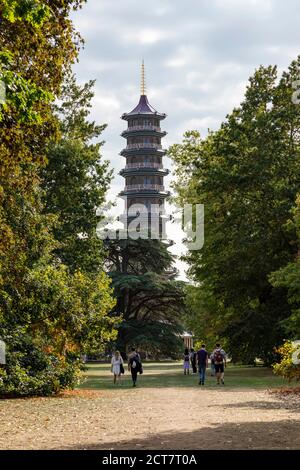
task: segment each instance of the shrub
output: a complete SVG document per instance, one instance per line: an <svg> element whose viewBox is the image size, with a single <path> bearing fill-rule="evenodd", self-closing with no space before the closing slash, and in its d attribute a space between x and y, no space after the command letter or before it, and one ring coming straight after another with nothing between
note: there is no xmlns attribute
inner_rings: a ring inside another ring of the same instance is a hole
<svg viewBox="0 0 300 470"><path fill-rule="evenodd" d="M283 377L290 382L294 379L296 380L300 380L300 364L295 364L293 360L295 353L299 352L298 357L300 356L299 345L298 347L294 346L292 342L288 341L283 344L277 351L281 358L280 362L273 365L273 369L275 374Z"/></svg>
<svg viewBox="0 0 300 470"><path fill-rule="evenodd" d="M29 337L26 336L19 340L17 348L15 343L12 352L8 347L7 356L7 364L4 369L0 367L0 396L5 397L30 396L47 396L56 394L65 389L69 388L73 388L80 382L81 368L81 362L77 359L47 353L42 351L39 347L34 345Z"/></svg>

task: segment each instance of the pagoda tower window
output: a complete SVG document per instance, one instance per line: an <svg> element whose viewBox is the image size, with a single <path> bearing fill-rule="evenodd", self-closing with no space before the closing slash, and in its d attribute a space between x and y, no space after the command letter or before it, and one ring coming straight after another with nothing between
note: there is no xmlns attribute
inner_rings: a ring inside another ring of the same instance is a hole
<svg viewBox="0 0 300 470"><path fill-rule="evenodd" d="M152 183L150 182L152 182L150 177L144 177L143 184L147 184L145 185L150 184Z"/></svg>

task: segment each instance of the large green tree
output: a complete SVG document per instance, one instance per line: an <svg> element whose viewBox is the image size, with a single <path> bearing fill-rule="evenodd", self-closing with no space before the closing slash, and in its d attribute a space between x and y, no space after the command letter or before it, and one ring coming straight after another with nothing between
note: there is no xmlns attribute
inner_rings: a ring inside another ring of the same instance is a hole
<svg viewBox="0 0 300 470"><path fill-rule="evenodd" d="M184 283L175 279L176 270L172 265L175 259L169 252L165 243L159 240L143 239L129 240L110 240L106 242L107 252L107 263L117 301L117 304L111 315L122 315L122 321L118 329L117 345L121 351L125 353L129 346L135 346L156 356L163 354L168 355L177 355L182 345L179 335L183 330L182 321L184 310Z"/></svg>
<svg viewBox="0 0 300 470"><path fill-rule="evenodd" d="M41 171L41 187L43 191L43 210L44 214L55 219L53 230L56 246L53 250L53 255L62 262L75 277L80 273L90 288L91 303L95 300L96 304L93 309L86 309L87 315L91 310L93 321L84 325L84 329L87 334L87 338L83 337L82 345L86 352L101 352L105 341L114 339L115 333L112 328L118 319L108 317L108 313L114 305L109 279L104 272L104 257L103 242L96 235L97 218L96 211L104 203L106 191L111 180L111 172L108 167L108 162L103 160L100 150L103 143L96 141L106 126L97 124L89 120L94 81L88 83L81 86L76 84L75 76L68 74L62 88L61 99L61 104L55 108L60 124L60 139L49 145L47 155L48 163ZM97 326L97 308L99 308L99 321L100 331Z"/></svg>
<svg viewBox="0 0 300 470"><path fill-rule="evenodd" d="M50 213L44 210L43 191L40 184L41 170L47 163L47 150L51 142L57 139L60 131L59 120L53 111L53 101L60 95L63 79L77 56L80 40L69 17L71 11L78 8L84 2L80 0L34 0L4 1L0 2L1 27L0 36L0 77L6 87L6 100L0 104L0 226L1 230L0 255L0 335L7 345L7 367L0 370L0 393L9 395L54 393L62 387L74 385L79 365L76 359L83 349L96 343L101 348L105 342L113 337L113 320L107 316L114 304L108 278L99 270L97 277L92 278L82 269L72 269L61 260L56 251L60 249L60 242L53 233L60 223L59 213Z"/></svg>
<svg viewBox="0 0 300 470"><path fill-rule="evenodd" d="M191 275L198 284L199 294L199 316L210 318L216 337L223 338L233 359L251 362L258 356L267 362L271 359L273 347L282 341L284 334L282 320L290 316L290 309L284 289L272 285L269 280L270 273L278 269L294 258L296 247L291 242L293 236L285 228L289 213L294 204L300 181L299 137L300 125L300 108L292 103L293 83L299 77L300 59L292 63L288 70L278 79L276 67L260 67L250 79L243 103L229 115L218 131L209 133L208 138L202 139L197 131L186 133L182 144L172 146L169 153L176 165L177 181L174 185L180 203L203 203L205 207L205 242L202 250L190 252L187 257Z"/></svg>
<svg viewBox="0 0 300 470"><path fill-rule="evenodd" d="M69 16L70 11L79 7L84 2L76 0L59 0L55 1L39 0L26 0L14 1L0 0L1 29L0 34L0 78L6 89L6 96L0 107L0 227L1 231L0 250L0 266L1 276L0 281L5 279L10 291L21 285L26 265L33 262L50 242L47 238L47 227L53 221L46 221L40 214L39 168L46 163L46 148L49 142L57 136L58 124L52 112L52 102L59 93L65 72L76 59L79 47L80 39L74 28Z"/></svg>

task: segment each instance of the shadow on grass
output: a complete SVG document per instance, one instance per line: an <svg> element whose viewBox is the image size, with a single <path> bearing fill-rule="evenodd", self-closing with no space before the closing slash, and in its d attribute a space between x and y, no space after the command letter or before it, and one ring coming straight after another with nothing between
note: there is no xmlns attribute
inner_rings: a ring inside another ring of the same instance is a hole
<svg viewBox="0 0 300 470"><path fill-rule="evenodd" d="M158 433L152 433L145 437L139 438L136 434L132 437L124 440L116 439L109 443L105 443L101 441L86 445L80 445L72 448L78 450L82 449L91 450L152 450L170 450L174 449L179 450L210 450L214 449L223 450L232 449L236 450L241 449L300 449L300 422L297 420L282 420L271 422L253 422L214 424L210 427L205 427L192 431L177 431ZM127 433L130 434L130 428Z"/></svg>

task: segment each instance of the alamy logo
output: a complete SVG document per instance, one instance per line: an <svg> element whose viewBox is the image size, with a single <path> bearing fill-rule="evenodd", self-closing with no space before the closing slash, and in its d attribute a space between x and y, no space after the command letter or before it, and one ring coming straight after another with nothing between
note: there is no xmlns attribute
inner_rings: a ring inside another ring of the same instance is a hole
<svg viewBox="0 0 300 470"><path fill-rule="evenodd" d="M185 235L184 242L188 250L200 250L204 244L204 204L187 204L182 208L176 208L173 214L167 215L163 207L157 204L152 204L148 206L141 204L134 204L128 209L126 213L116 219L107 216L107 211L108 207L102 208L98 208L97 213L101 218L97 225L96 231L98 238L105 240L106 239L114 240L119 239L167 239L167 229L166 225L168 222L179 223Z"/></svg>

